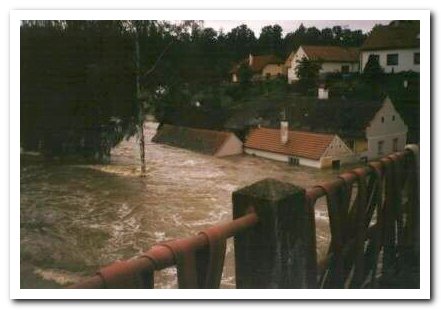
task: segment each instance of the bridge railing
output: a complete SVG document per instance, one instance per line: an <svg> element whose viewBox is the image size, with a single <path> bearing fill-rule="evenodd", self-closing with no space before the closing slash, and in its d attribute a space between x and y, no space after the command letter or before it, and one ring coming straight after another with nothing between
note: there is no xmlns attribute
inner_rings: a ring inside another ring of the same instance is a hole
<svg viewBox="0 0 441 310"><path fill-rule="evenodd" d="M176 265L179 288L219 288L224 262L227 238L234 237L236 278L236 288L374 288L384 286L397 287L393 280L397 275L409 272L409 268L419 268L419 194L418 147L410 146L404 151L390 155L380 160L341 175L335 180L306 190L301 187L271 179L262 180L233 193L233 221L212 227L190 238L174 240L156 245L141 255L128 261L116 262L98 271L96 275L68 288L154 288L154 272ZM322 197L326 198L331 236L331 241L325 258L318 262L317 257L315 207L317 200Z"/></svg>

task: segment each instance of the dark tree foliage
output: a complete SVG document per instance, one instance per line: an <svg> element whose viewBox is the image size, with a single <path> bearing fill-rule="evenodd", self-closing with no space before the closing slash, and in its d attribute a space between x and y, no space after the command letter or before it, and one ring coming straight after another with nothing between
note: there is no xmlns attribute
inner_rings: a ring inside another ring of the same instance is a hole
<svg viewBox="0 0 441 310"><path fill-rule="evenodd" d="M251 72L240 69L240 85L229 85L231 68L251 53L257 55L274 54L283 59L302 44L318 45L322 44L352 46L359 46L365 37L360 31L352 31L339 27L320 29L301 25L297 30L282 37L282 28L278 25L264 26L259 37L246 25L240 25L227 33L204 27L200 21L185 21L180 25L164 21L142 20L138 21L24 21L21 28L21 146L27 150L37 150L49 156L82 155L88 158L101 159L107 157L110 148L126 136L134 133L146 113L154 113L159 121L196 127L219 128L222 119L226 118L234 107L235 101L245 97L269 92L267 84L250 84ZM316 80L314 64L307 64L303 74L306 88L311 87ZM137 92L137 76L141 87ZM199 98L199 105L195 105L195 98ZM139 46L139 58L135 51Z"/></svg>
<svg viewBox="0 0 441 310"><path fill-rule="evenodd" d="M262 28L259 38L257 41L257 47L259 54L272 54L280 57L284 57L283 44L282 29L278 24L271 26L266 26Z"/></svg>
<svg viewBox="0 0 441 310"><path fill-rule="evenodd" d="M320 30L315 27L306 28L302 23L298 29L293 32L288 33L284 39L283 43L285 50L285 55L287 55L298 48L301 45L327 45L351 47L360 47L366 38L366 34L363 34L361 30L352 30L339 26L335 26L331 28L325 28Z"/></svg>
<svg viewBox="0 0 441 310"><path fill-rule="evenodd" d="M112 21L68 21L64 22L24 22L21 28L21 146L28 150L37 150L49 156L79 155L100 160L108 155L111 147L121 139L128 128L136 108L134 67L132 67L133 47L132 40L123 34L120 23Z"/></svg>
<svg viewBox="0 0 441 310"><path fill-rule="evenodd" d="M319 71L321 68L320 62L308 59L304 57L298 61L298 65L296 69L296 73L299 78L299 84L301 91L306 92L310 89L316 87L319 79Z"/></svg>

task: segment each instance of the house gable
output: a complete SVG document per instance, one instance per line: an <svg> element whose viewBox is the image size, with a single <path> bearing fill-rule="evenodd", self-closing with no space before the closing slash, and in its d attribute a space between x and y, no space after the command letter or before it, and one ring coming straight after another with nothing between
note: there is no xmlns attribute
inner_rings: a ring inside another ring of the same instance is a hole
<svg viewBox="0 0 441 310"><path fill-rule="evenodd" d="M346 156L355 154L353 152L339 136L335 135L334 138L322 156L323 157Z"/></svg>
<svg viewBox="0 0 441 310"><path fill-rule="evenodd" d="M243 150L243 144L242 142L235 134L231 133L225 140L223 144L219 146L214 155L217 157L221 157L226 156L241 154Z"/></svg>
<svg viewBox="0 0 441 310"><path fill-rule="evenodd" d="M388 135L399 133L407 133L408 128L404 121L398 112L395 108L392 102L388 96L384 101L381 107L370 122L366 129L366 136L367 138L379 136Z"/></svg>

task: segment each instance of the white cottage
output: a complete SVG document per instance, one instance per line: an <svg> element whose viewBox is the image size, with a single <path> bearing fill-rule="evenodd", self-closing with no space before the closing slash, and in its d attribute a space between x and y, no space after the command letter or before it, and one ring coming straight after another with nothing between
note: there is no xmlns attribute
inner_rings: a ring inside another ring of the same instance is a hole
<svg viewBox="0 0 441 310"><path fill-rule="evenodd" d="M360 60L360 70L362 73L369 60L378 62L383 69L385 73L394 73L406 71L420 72L420 32L419 21L394 21L386 26L378 26L374 28L361 47Z"/></svg>
<svg viewBox="0 0 441 310"><path fill-rule="evenodd" d="M244 145L244 152L247 154L285 162L294 165L299 165L317 168L324 168L331 167L338 168L342 164L354 162L355 158L353 153L338 135L332 134L325 134L288 130L288 126L287 122L281 122L281 129L261 128L253 129L249 134Z"/></svg>
<svg viewBox="0 0 441 310"><path fill-rule="evenodd" d="M309 60L319 61L321 64L320 74L335 73L350 73L359 71L359 51L355 48L351 48L335 46L312 46L302 45L297 50L292 52L286 60L285 65L287 67L288 83L293 83L299 79L296 70L299 61L305 58Z"/></svg>

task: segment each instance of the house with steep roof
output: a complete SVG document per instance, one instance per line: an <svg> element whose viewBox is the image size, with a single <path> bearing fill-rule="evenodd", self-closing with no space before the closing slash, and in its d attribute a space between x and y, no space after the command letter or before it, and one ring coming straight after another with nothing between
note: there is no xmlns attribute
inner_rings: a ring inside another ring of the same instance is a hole
<svg viewBox="0 0 441 310"><path fill-rule="evenodd" d="M170 146L182 148L201 153L214 156L219 157L241 154L243 145L242 141L233 133L224 131L219 131L195 128L182 127L165 124L158 128L156 135L152 138L152 142L156 143L165 144Z"/></svg>
<svg viewBox="0 0 441 310"><path fill-rule="evenodd" d="M298 62L305 58L309 60L317 61L321 63L321 68L319 72L322 75L330 73L351 73L359 71L359 51L357 48L336 46L316 46L302 45L297 50L292 52L286 60L285 65L287 68L288 83L292 83L298 80L299 78L296 72L298 66Z"/></svg>
<svg viewBox="0 0 441 310"><path fill-rule="evenodd" d="M408 71L420 72L420 28L419 21L392 21L389 25L381 26L376 26L369 35L361 47L360 62L361 63L360 70L362 72L369 60L374 61L378 61L379 65L383 68L385 73L394 73Z"/></svg>
<svg viewBox="0 0 441 310"><path fill-rule="evenodd" d="M286 69L282 60L278 57L274 55L254 55L250 54L248 58L245 59L234 65L233 69L230 72L232 76L232 82L239 82L239 71L242 66L248 66L253 74L252 80L256 81L259 80L271 79L277 77L286 76Z"/></svg>
<svg viewBox="0 0 441 310"><path fill-rule="evenodd" d="M326 100L321 100L309 98L298 99L295 107L288 111L288 119L295 127L306 131L337 134L356 155L359 159L366 160L372 160L394 152L403 151L406 144L408 128L400 114L395 107L389 97L382 100L364 100L335 98Z"/></svg>
<svg viewBox="0 0 441 310"><path fill-rule="evenodd" d="M288 130L288 122L281 122L281 129L265 128L262 127L253 129L249 134L244 145L244 152L247 154L284 162L294 165L299 165L317 168L324 168L331 167L338 168L343 164L355 161L354 154L338 135Z"/></svg>

